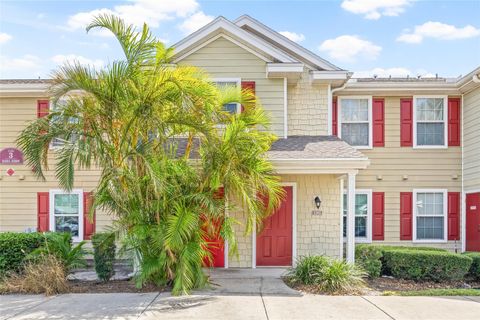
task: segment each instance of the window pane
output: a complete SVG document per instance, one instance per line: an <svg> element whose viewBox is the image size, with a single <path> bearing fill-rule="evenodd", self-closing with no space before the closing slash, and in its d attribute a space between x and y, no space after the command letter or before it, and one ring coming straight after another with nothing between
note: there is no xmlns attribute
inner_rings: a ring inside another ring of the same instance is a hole
<svg viewBox="0 0 480 320"><path fill-rule="evenodd" d="M343 140L353 146L369 146L369 123L342 123L341 127L342 131L341 135Z"/></svg>
<svg viewBox="0 0 480 320"><path fill-rule="evenodd" d="M54 211L55 215L60 215L67 214L71 215L74 214L78 215L79 213L79 195L77 194L55 194L54 197Z"/></svg>
<svg viewBox="0 0 480 320"><path fill-rule="evenodd" d="M422 240L444 240L444 222L443 217L417 217L417 239Z"/></svg>
<svg viewBox="0 0 480 320"><path fill-rule="evenodd" d="M417 145L445 145L444 128L444 123L423 123L419 122L417 125Z"/></svg>
<svg viewBox="0 0 480 320"><path fill-rule="evenodd" d="M368 121L368 99L341 99L341 117L342 121Z"/></svg>
<svg viewBox="0 0 480 320"><path fill-rule="evenodd" d="M355 236L358 237L366 237L366 233L367 217L355 217Z"/></svg>
<svg viewBox="0 0 480 320"><path fill-rule="evenodd" d="M229 112L229 113L233 114L237 113L237 104L235 103L231 103L223 105L225 111Z"/></svg>
<svg viewBox="0 0 480 320"><path fill-rule="evenodd" d="M347 235L347 219L345 215L343 218L343 237L346 237Z"/></svg>
<svg viewBox="0 0 480 320"><path fill-rule="evenodd" d="M444 119L444 98L418 98L416 101L416 106L417 110L416 115L416 121L431 121L435 120L440 121Z"/></svg>
<svg viewBox="0 0 480 320"><path fill-rule="evenodd" d="M421 216L424 215L435 215L442 216L444 215L443 198L443 193L417 193L417 215Z"/></svg>
<svg viewBox="0 0 480 320"><path fill-rule="evenodd" d="M356 196L355 211L355 215L358 216L358 215L363 216L361 215L366 216L368 212L368 205L367 207L368 202L368 198L366 194L357 194Z"/></svg>
<svg viewBox="0 0 480 320"><path fill-rule="evenodd" d="M78 237L79 233L79 220L78 216L74 217L75 216L59 216L55 217L55 231L58 232L70 232L73 236Z"/></svg>

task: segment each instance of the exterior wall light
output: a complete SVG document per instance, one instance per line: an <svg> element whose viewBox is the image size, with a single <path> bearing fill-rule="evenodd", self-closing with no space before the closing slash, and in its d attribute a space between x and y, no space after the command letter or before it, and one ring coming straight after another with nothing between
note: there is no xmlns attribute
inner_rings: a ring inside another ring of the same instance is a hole
<svg viewBox="0 0 480 320"><path fill-rule="evenodd" d="M319 196L316 196L314 200L315 202L316 208L319 209L320 209L321 203L322 202Z"/></svg>

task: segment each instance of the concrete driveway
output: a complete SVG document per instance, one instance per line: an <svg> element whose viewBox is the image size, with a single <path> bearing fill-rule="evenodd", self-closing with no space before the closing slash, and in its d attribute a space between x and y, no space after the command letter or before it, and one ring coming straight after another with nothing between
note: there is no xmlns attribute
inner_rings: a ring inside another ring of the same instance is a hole
<svg viewBox="0 0 480 320"><path fill-rule="evenodd" d="M480 297L414 297L350 296L326 296L302 294L286 286L280 278L286 269L217 269L210 272L212 286L188 296L173 297L168 293L156 293L70 294L48 297L37 295L0 295L0 320L13 319L70 319L74 320L93 319L140 319L144 320L163 319L223 319L260 319L265 320L288 319L406 319L424 319L433 320L452 319L459 320L480 319Z"/></svg>
<svg viewBox="0 0 480 320"><path fill-rule="evenodd" d="M12 295L0 296L0 319L74 319L78 320L89 319L140 319L144 320L163 319L258 319L266 320L287 319L401 319L407 320L422 319L440 320L445 319L465 320L472 319L478 320L480 313L480 297L392 297L370 296L366 297L354 296L322 296L314 295L292 296L265 295L261 294L245 295L196 294L189 296L173 297L166 293L152 293L142 294L119 293L115 294L70 294L48 297L37 295Z"/></svg>

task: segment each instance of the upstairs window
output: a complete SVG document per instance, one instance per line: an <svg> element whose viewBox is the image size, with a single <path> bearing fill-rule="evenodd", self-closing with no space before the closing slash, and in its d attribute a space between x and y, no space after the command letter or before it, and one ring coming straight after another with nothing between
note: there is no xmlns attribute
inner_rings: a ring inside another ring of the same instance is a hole
<svg viewBox="0 0 480 320"><path fill-rule="evenodd" d="M446 97L414 97L414 135L415 147L446 147L447 127L446 120L447 118Z"/></svg>
<svg viewBox="0 0 480 320"><path fill-rule="evenodd" d="M353 146L360 148L372 148L372 116L371 109L372 101L371 97L340 97L339 115L340 136L344 141Z"/></svg>
<svg viewBox="0 0 480 320"><path fill-rule="evenodd" d="M67 103L69 98L60 98L56 103L50 102L50 111L52 112L56 112L62 109ZM49 147L53 149L62 147L67 141L64 137L57 137L52 140ZM52 116L51 121L56 122L63 120L58 116L53 115L55 116ZM72 124L78 123L78 119L74 118L69 118L68 121L71 125ZM78 136L75 134L70 137L69 141L74 142L78 139Z"/></svg>
<svg viewBox="0 0 480 320"><path fill-rule="evenodd" d="M241 90L241 81L240 79L230 78L217 78L219 79L214 79L214 82L217 87L221 89L228 87L235 88L238 90ZM228 112L232 114L240 113L241 109L241 107L239 103L228 103L223 105L224 109L224 111Z"/></svg>

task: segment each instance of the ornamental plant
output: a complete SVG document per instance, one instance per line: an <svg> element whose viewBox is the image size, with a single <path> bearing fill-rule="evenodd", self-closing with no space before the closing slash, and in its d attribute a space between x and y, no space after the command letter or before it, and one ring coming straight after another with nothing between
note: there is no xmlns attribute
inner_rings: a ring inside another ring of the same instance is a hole
<svg viewBox="0 0 480 320"><path fill-rule="evenodd" d="M232 88L220 90L213 85L207 74L195 67L172 64L173 48L168 48L154 37L146 24L140 31L112 15L99 15L87 27L87 31L100 28L111 32L118 41L125 56L101 69L82 65L77 62L65 65L54 72L52 85L49 92L55 108L49 114L30 123L18 137L17 143L23 150L27 164L31 166L39 179L44 179L44 170L48 168L48 146L53 139L64 143L55 153L56 162L55 173L61 187L69 192L75 184L76 169L101 168L101 173L91 210L102 209L114 216L116 232L122 236L122 250L131 250L138 259L140 267L136 279L139 287L148 282L172 285L173 293L188 293L191 289L202 286L207 279L202 270L202 262L209 257L209 244L206 239L219 235L229 243L230 255L236 252L236 243L233 231L234 219L224 216L225 202L234 209L241 208L245 216L247 233L251 232L253 224L260 223L278 206L283 191L272 165L267 159L266 154L276 137L268 131L269 119L253 94L247 90L240 92ZM231 114L222 109L225 103L240 103L243 107L243 113ZM215 195L221 186L224 190L224 197L220 200Z"/></svg>

